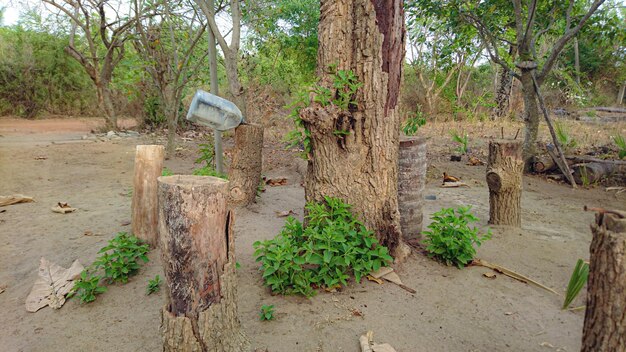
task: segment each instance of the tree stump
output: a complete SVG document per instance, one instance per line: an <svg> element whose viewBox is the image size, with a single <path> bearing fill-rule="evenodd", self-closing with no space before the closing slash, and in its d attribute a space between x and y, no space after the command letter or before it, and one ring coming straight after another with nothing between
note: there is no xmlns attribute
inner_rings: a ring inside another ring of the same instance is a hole
<svg viewBox="0 0 626 352"><path fill-rule="evenodd" d="M166 305L162 308L161 327L163 339L163 351L247 351L248 342L240 327L240 323L237 314L235 265L234 254L233 217L227 202L229 187L228 181L213 177L189 176L159 177L159 238L166 281Z"/></svg>
<svg viewBox="0 0 626 352"><path fill-rule="evenodd" d="M263 135L263 126L256 124L244 124L237 127L235 131L235 147L229 175L230 183L229 204L236 206L247 206L255 201L259 184L261 179L262 163Z"/></svg>
<svg viewBox="0 0 626 352"><path fill-rule="evenodd" d="M524 165L524 161L522 155L521 141L511 140L495 140L489 142L489 152L486 176L487 183L489 188L490 214L489 224L521 227L521 208L522 176Z"/></svg>
<svg viewBox="0 0 626 352"><path fill-rule="evenodd" d="M157 179L162 173L164 157L164 147L161 145L138 145L136 149L133 185L134 186L131 207L131 213L132 233L137 237L147 243L153 248L157 245L158 222L157 193Z"/></svg>
<svg viewBox="0 0 626 352"><path fill-rule="evenodd" d="M593 236L590 248L590 268L588 281L587 300L583 331L582 351L586 352L605 351L626 351L626 212L605 212L597 213L595 221L591 226Z"/></svg>
<svg viewBox="0 0 626 352"><path fill-rule="evenodd" d="M422 137L408 137L400 139L399 147L398 176L398 204L400 215L400 224L403 237L406 241L418 239L422 230L423 214L423 192L425 185L425 181L427 168L426 147L427 138Z"/></svg>

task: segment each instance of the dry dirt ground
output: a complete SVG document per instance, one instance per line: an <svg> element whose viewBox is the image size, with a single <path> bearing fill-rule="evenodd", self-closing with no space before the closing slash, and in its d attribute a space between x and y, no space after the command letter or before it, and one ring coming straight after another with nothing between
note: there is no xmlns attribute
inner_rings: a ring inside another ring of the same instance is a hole
<svg viewBox="0 0 626 352"><path fill-rule="evenodd" d="M150 262L124 286L113 285L93 303L82 305L71 299L59 310L45 308L35 313L27 313L23 304L36 278L40 256L67 267L77 258L84 264L92 263L99 249L119 231L129 231L134 150L136 144L163 143L160 137L152 135L101 142L80 139L98 124L93 120L46 120L34 122L2 118L0 122L0 195L20 193L34 197L37 202L4 207L0 217L0 285L7 288L0 296L0 351L160 351L159 312L164 302L164 293L146 295L147 280L162 272L159 250L150 252ZM323 292L312 298L272 296L264 286L253 257L252 242L276 236L285 221L274 212L292 209L301 216L305 195L300 184L303 162L282 148L279 142L265 141L264 172L268 177L288 177L288 185L266 189L254 206L236 212L236 248L239 264L239 317L254 349L273 351L358 351L358 336L372 329L376 341L390 343L399 351L579 351L584 311L561 311L562 297L498 274L496 280L482 277L489 269L474 267L461 270L441 265L419 253L413 253L405 263L394 266L406 285L418 291L414 295L392 284L354 283L337 294ZM494 237L478 249L478 257L522 273L562 293L577 258L587 258L593 214L582 212L583 205L626 209L626 194L616 196L600 187L574 190L563 184L551 183L539 177L523 177L523 229L493 228ZM424 194L437 197L425 202L425 219L441 208L469 204L481 219L480 226L485 227L488 216L488 192L484 179L484 168L445 161L450 150L448 129L465 127L434 123L423 130L432 137L429 157L430 177ZM190 173L197 153L197 140L180 140L180 149L164 163L176 173ZM467 126L474 151L485 153L487 138L500 135L500 126ZM439 173L443 171L461 177L472 187L455 189L439 188ZM263 303L276 306L276 320L259 322L258 311ZM59 201L68 202L79 210L63 216L49 209ZM519 126L504 124L506 135L513 135ZM574 305L583 305L584 290Z"/></svg>

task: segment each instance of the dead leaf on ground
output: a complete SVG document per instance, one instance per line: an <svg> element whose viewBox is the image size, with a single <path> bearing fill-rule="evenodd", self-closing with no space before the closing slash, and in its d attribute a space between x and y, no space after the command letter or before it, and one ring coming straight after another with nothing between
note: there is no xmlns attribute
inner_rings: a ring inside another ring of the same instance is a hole
<svg viewBox="0 0 626 352"><path fill-rule="evenodd" d="M33 159L38 160L46 160L49 158L46 156L37 156Z"/></svg>
<svg viewBox="0 0 626 352"><path fill-rule="evenodd" d="M286 185L287 183L287 178L278 178L274 179L268 179L264 182L268 185L273 187Z"/></svg>
<svg viewBox="0 0 626 352"><path fill-rule="evenodd" d="M0 213L2 213L6 212L6 209L2 209L1 211L0 209Z"/></svg>
<svg viewBox="0 0 626 352"><path fill-rule="evenodd" d="M478 166L485 165L485 162L484 162L478 158L474 156L471 156L468 161L467 165L474 166Z"/></svg>
<svg viewBox="0 0 626 352"><path fill-rule="evenodd" d="M96 234L91 231L87 230L88 231L85 231L83 235L86 236L102 236L102 234Z"/></svg>
<svg viewBox="0 0 626 352"><path fill-rule="evenodd" d="M49 261L42 257L40 262L39 273L39 277L35 282L31 291L26 300L25 304L27 311L34 312L48 305L55 309L60 308L65 302L65 296L70 292L74 285L74 280L78 278L80 274L84 269L83 265L76 259L68 269L66 269Z"/></svg>
<svg viewBox="0 0 626 352"><path fill-rule="evenodd" d="M383 284L383 280L382 280L371 275L367 275L366 278L370 281L372 281L377 283L381 285Z"/></svg>
<svg viewBox="0 0 626 352"><path fill-rule="evenodd" d="M289 211L277 211L275 212L277 217L286 217L292 215L299 215L292 210L287 210Z"/></svg>
<svg viewBox="0 0 626 352"><path fill-rule="evenodd" d="M6 290L6 286L4 285L0 285L0 294L4 292Z"/></svg>
<svg viewBox="0 0 626 352"><path fill-rule="evenodd" d="M56 206L51 208L52 211L55 212L63 214L70 213L75 211L78 209L72 207L67 203L62 202L58 202Z"/></svg>
<svg viewBox="0 0 626 352"><path fill-rule="evenodd" d="M358 309L357 308L354 308L350 309L350 310L353 316L357 316L362 317L364 316L362 312Z"/></svg>
<svg viewBox="0 0 626 352"><path fill-rule="evenodd" d="M460 178L447 174L447 172L443 172L443 182L444 184L447 183L461 182Z"/></svg>
<svg viewBox="0 0 626 352"><path fill-rule="evenodd" d="M483 276L490 279L494 279L498 276L495 273L491 272L485 272L487 273L483 273Z"/></svg>
<svg viewBox="0 0 626 352"><path fill-rule="evenodd" d="M34 198L20 194L13 194L15 195L4 196L0 196L0 206L6 206L15 204L22 203L34 202Z"/></svg>
<svg viewBox="0 0 626 352"><path fill-rule="evenodd" d="M127 226L131 224L131 221L124 221L119 225L123 226Z"/></svg>

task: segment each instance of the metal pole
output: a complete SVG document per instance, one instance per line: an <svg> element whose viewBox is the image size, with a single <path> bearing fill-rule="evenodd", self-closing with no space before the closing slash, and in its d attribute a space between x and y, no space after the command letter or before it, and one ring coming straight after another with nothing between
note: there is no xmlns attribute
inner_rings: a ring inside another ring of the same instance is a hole
<svg viewBox="0 0 626 352"><path fill-rule="evenodd" d="M218 96L218 85L217 62L217 54L215 37L213 32L209 26L208 35L208 54L210 73L210 93ZM215 165L217 174L223 174L223 159L222 136L220 131L214 130ZM214 0L208 0L208 6L213 16L215 15Z"/></svg>

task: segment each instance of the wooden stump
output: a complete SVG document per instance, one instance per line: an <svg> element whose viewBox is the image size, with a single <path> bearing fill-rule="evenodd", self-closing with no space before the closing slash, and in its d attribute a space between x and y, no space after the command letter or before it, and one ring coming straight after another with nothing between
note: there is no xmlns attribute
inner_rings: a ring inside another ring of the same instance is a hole
<svg viewBox="0 0 626 352"><path fill-rule="evenodd" d="M136 149L133 186L134 186L131 207L131 212L132 232L135 236L154 247L157 245L158 222L157 193L157 179L162 173L164 157L164 147L161 145L138 145Z"/></svg>
<svg viewBox="0 0 626 352"><path fill-rule="evenodd" d="M603 351L626 351L626 212L615 212L620 214L612 214L608 212L596 214L596 221L590 226L593 236L590 248L590 269L588 281L587 300L583 331L582 351L588 352Z"/></svg>
<svg viewBox="0 0 626 352"><path fill-rule="evenodd" d="M511 140L495 140L490 142L486 178L489 189L490 211L490 217L489 224L521 227L521 208L522 176L524 165L524 161L522 155L522 145L521 141Z"/></svg>
<svg viewBox="0 0 626 352"><path fill-rule="evenodd" d="M234 206L247 206L255 201L259 184L261 179L262 163L263 135L263 126L256 124L244 124L237 127L235 131L235 147L229 175L230 183L229 203Z"/></svg>
<svg viewBox="0 0 626 352"><path fill-rule="evenodd" d="M406 137L400 139L399 148L398 175L398 206L400 214L400 224L403 237L406 241L418 239L422 230L423 216L423 191L425 186L425 182L427 166L426 149L427 139L423 137Z"/></svg>
<svg viewBox="0 0 626 352"><path fill-rule="evenodd" d="M165 289L167 300L161 316L161 328L163 339L163 351L246 351L248 347L247 339L241 330L237 314L235 264L234 255L233 217L227 202L230 183L219 178L195 176L170 176L159 178L159 240L167 285Z"/></svg>

